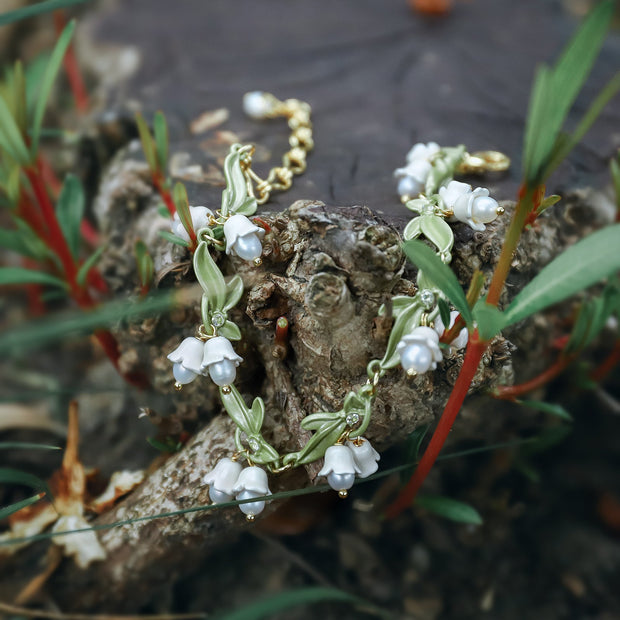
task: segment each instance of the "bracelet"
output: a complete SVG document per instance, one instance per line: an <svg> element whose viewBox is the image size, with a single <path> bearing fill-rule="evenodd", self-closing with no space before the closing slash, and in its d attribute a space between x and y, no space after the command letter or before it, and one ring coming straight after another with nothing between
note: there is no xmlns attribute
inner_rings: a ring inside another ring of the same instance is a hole
<svg viewBox="0 0 620 620"><path fill-rule="evenodd" d="M260 267L265 228L250 219L259 206L268 200L272 192L289 189L294 176L305 172L307 155L313 146L309 104L293 99L280 101L269 93L255 92L244 95L244 111L254 119L285 117L291 130L290 149L283 157L282 165L272 169L264 180L251 169L254 146L233 144L223 166L226 183L220 209L214 212L203 206L188 207L198 242L193 255L193 268L202 290L201 320L195 337L187 337L169 356L177 389L201 376L208 376L218 387L223 406L237 427L235 433L236 453L221 459L204 478L212 503L247 500L239 506L250 522L265 508L265 496L270 495L267 472L275 474L325 458L320 474L344 498L357 477L364 478L377 471L380 455L363 436L371 422L372 406L381 377L399 364L411 378L435 369L443 357L439 338L456 323L458 311L451 311L443 294L423 272L418 270L415 296L397 295L377 310L380 317L390 313L394 320L383 357L368 362L366 383L346 396L340 411L311 413L300 422L303 429L313 432L308 442L297 452L282 454L261 435L266 406L259 396L248 407L234 384L237 368L243 361L231 343L242 338L240 329L227 314L240 301L244 288L240 275L225 278L210 252L224 252ZM416 214L403 229L404 240L425 237L445 264L450 264L454 235L448 221L461 221L479 232L504 211L486 190L453 179L454 175L506 170L511 161L496 150L469 154L464 146L442 147L434 143L416 144L407 155L407 165L394 171L402 203ZM468 331L464 327L448 345L452 351L467 346ZM187 236L177 212L171 230L178 236Z"/></svg>

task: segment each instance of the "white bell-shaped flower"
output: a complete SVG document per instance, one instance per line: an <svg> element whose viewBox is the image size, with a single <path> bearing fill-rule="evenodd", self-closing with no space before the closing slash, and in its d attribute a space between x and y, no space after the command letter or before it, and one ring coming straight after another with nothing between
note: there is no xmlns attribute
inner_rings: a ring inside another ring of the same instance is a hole
<svg viewBox="0 0 620 620"><path fill-rule="evenodd" d="M238 462L226 457L219 460L214 468L204 476L203 480L205 484L209 485L209 495L211 500L214 504L227 502L232 500L234 495L233 489L237 482L243 466Z"/></svg>
<svg viewBox="0 0 620 620"><path fill-rule="evenodd" d="M406 157L407 162L409 163L417 159L424 159L429 160L440 151L441 147L435 142L431 142L427 143L417 143L411 148Z"/></svg>
<svg viewBox="0 0 620 620"><path fill-rule="evenodd" d="M254 224L246 216L237 214L230 217L224 225L224 234L226 238L226 253L236 255L245 260L254 260L259 258L262 252L262 240L265 234L265 230Z"/></svg>
<svg viewBox="0 0 620 620"><path fill-rule="evenodd" d="M468 332L467 328L462 328L457 337L450 343L450 347L456 349L456 350L466 348L468 341ZM438 315L434 320L434 328L440 338L446 329L440 316ZM449 329L453 326L459 314L459 311L450 311L450 322Z"/></svg>
<svg viewBox="0 0 620 620"><path fill-rule="evenodd" d="M446 208L452 211L456 219L467 224L476 231L485 231L485 224L494 221L502 211L497 202L489 196L489 191L485 188L477 188L473 190L471 185L456 181L451 181L447 186L439 189L439 194Z"/></svg>
<svg viewBox="0 0 620 620"><path fill-rule="evenodd" d="M259 467L253 466L243 468L234 487L233 492L237 500L241 500L261 497L271 495L271 491L269 490L267 473ZM263 511L265 504L265 500L250 502L238 505L242 512L247 516L248 520L253 520L256 515Z"/></svg>
<svg viewBox="0 0 620 620"><path fill-rule="evenodd" d="M394 176L399 179L398 188L399 195L416 196L424 191L427 178L432 168L431 163L425 159L415 159L409 163L406 167L395 169Z"/></svg>
<svg viewBox="0 0 620 620"><path fill-rule="evenodd" d="M189 206L194 231L198 232L200 229L209 225L210 220L213 216L213 212L209 209L203 206ZM171 229L172 233L188 242L191 240L180 219L178 212L174 214L171 224Z"/></svg>
<svg viewBox="0 0 620 620"><path fill-rule="evenodd" d="M332 489L338 491L341 497L346 497L348 489L352 487L354 483L356 474L361 473L360 467L356 464L352 450L347 445L335 445L328 448L325 453L324 461L324 465L318 474L320 476L326 476L328 483Z"/></svg>
<svg viewBox="0 0 620 620"><path fill-rule="evenodd" d="M352 452L354 460L360 471L358 475L361 478L365 478L371 475L377 471L380 458L380 454L376 451L368 440L362 437L360 437L353 441L347 441L346 445Z"/></svg>
<svg viewBox="0 0 620 620"><path fill-rule="evenodd" d="M430 327L420 326L414 329L411 333L404 336L397 345L397 349L403 369L409 374L421 374L430 370L434 370L439 362L443 359L441 351L439 347L439 337L436 331Z"/></svg>
<svg viewBox="0 0 620 620"><path fill-rule="evenodd" d="M243 108L245 113L252 118L259 119L265 119L273 110L273 100L265 93L261 91L252 91L243 95Z"/></svg>
<svg viewBox="0 0 620 620"><path fill-rule="evenodd" d="M200 368L201 372L207 371L215 384L219 386L227 386L234 382L236 375L236 369L243 360L234 350L230 341L226 338L221 336L217 336L206 341L204 348L204 354L201 361Z"/></svg>
<svg viewBox="0 0 620 620"><path fill-rule="evenodd" d="M182 385L192 382L198 374L202 372L201 368L205 346L205 342L193 337L189 337L184 339L178 347L166 357L173 363L173 374L176 381Z"/></svg>

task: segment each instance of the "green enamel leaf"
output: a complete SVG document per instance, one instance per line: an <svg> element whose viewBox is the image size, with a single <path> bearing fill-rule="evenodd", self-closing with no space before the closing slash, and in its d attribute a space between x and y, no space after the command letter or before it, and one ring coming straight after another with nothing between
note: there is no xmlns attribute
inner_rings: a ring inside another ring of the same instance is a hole
<svg viewBox="0 0 620 620"><path fill-rule="evenodd" d="M244 288L243 281L239 275L236 275L230 278L226 284L226 299L222 310L226 311L234 307L239 301L243 293Z"/></svg>
<svg viewBox="0 0 620 620"><path fill-rule="evenodd" d="M301 422L301 427L306 430L317 431L326 424L341 423L345 417L343 410L336 412L320 412L306 416Z"/></svg>
<svg viewBox="0 0 620 620"><path fill-rule="evenodd" d="M38 284L55 286L65 289L67 284L60 279L43 272L40 272L24 268L14 267L5 267L0 269L0 285Z"/></svg>
<svg viewBox="0 0 620 620"><path fill-rule="evenodd" d="M81 181L74 175L68 174L63 184L61 192L59 196L56 210L58 221L62 230L68 245L74 258L78 257L81 238L80 228L84 212L85 204L85 199L84 192Z"/></svg>
<svg viewBox="0 0 620 620"><path fill-rule="evenodd" d="M243 337L239 328L233 321L227 320L224 325L218 328L218 335L228 338L229 340L233 340L238 341Z"/></svg>
<svg viewBox="0 0 620 620"><path fill-rule="evenodd" d="M403 232L403 237L406 241L417 238L421 235L420 216L418 216L409 221L405 228Z"/></svg>
<svg viewBox="0 0 620 620"><path fill-rule="evenodd" d="M450 252L454 243L454 235L451 227L447 224L443 218L433 215L422 215L420 224L421 230L425 237L436 246L445 262L449 262L451 259Z"/></svg>
<svg viewBox="0 0 620 620"><path fill-rule="evenodd" d="M249 436L249 438L254 439L258 442L258 449L251 454L252 461L259 465L263 465L269 463L273 463L279 460L280 456L278 452L268 443L264 439L260 434Z"/></svg>
<svg viewBox="0 0 620 620"><path fill-rule="evenodd" d="M199 243L193 258L194 271L203 290L208 299L209 307L210 311L222 310L225 304L227 291L225 279L210 254L207 242L204 241Z"/></svg>
<svg viewBox="0 0 620 620"><path fill-rule="evenodd" d="M414 297L406 296L396 296L391 299L391 312L392 316L397 317L412 305L418 305L418 300ZM385 316L387 311L386 305L382 304L378 311L378 316Z"/></svg>
<svg viewBox="0 0 620 620"><path fill-rule="evenodd" d="M461 162L466 150L464 145L460 145L456 147L443 147L437 157L433 158L431 170L427 178L425 189L426 196L431 196L437 193L440 187L448 180L453 178L457 168Z"/></svg>
<svg viewBox="0 0 620 620"><path fill-rule="evenodd" d="M45 70L42 80L34 110L31 132L31 147L30 152L33 161L38 151L38 144L45 111L51 91L64 57L71 40L75 26L75 21L71 21L66 26L58 39Z"/></svg>
<svg viewBox="0 0 620 620"><path fill-rule="evenodd" d="M395 367L399 362L399 356L396 350L398 344L404 335L410 332L414 327L418 326L424 310L417 295L411 304L402 312L398 316L395 321L389 337L388 342L384 356L380 363L381 369L386 370Z"/></svg>
<svg viewBox="0 0 620 620"><path fill-rule="evenodd" d="M222 200L221 213L223 217L227 217L230 213L236 213L246 202L248 197L246 181L240 165L240 160L242 147L238 143L231 146L230 151L224 162L224 173L226 181L226 187L222 193Z"/></svg>
<svg viewBox="0 0 620 620"><path fill-rule="evenodd" d="M326 450L338 440L347 426L346 421L342 420L336 420L332 422L324 424L320 429L315 432L305 446L296 455L295 462L299 465L312 462L324 456Z"/></svg>
<svg viewBox="0 0 620 620"><path fill-rule="evenodd" d="M504 314L504 326L510 325L565 299L620 270L620 224L614 224L596 232L583 239L565 251L548 265L517 295Z"/></svg>
<svg viewBox="0 0 620 620"><path fill-rule="evenodd" d="M403 243L403 250L408 257L426 276L450 301L461 314L468 326L473 325L473 317L462 288L452 270L428 247L420 241L412 240Z"/></svg>
<svg viewBox="0 0 620 620"><path fill-rule="evenodd" d="M263 421L264 421L265 409L264 401L260 397L256 397L253 402L251 410L253 420L254 428L254 433L259 433L262 427Z"/></svg>
<svg viewBox="0 0 620 620"><path fill-rule="evenodd" d="M422 495L416 498L415 505L421 507L434 514L456 522L479 525L483 523L482 516L471 506L462 502L441 496Z"/></svg>
<svg viewBox="0 0 620 620"><path fill-rule="evenodd" d="M247 407L243 399L235 386L231 384L228 394L220 387L220 394L222 402L228 414L239 428L249 436L255 434L256 424L256 417L254 412Z"/></svg>
<svg viewBox="0 0 620 620"><path fill-rule="evenodd" d="M244 215L248 217L254 214L257 210L258 203L256 199L252 196L248 196L246 200L242 202L240 206L235 209L235 213Z"/></svg>

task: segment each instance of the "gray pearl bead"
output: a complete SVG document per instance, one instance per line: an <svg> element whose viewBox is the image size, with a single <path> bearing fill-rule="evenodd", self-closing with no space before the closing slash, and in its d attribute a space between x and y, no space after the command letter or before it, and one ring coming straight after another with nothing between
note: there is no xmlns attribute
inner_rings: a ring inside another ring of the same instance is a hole
<svg viewBox="0 0 620 620"><path fill-rule="evenodd" d="M234 252L241 258L245 260L253 260L261 256L262 252L262 245L260 240L256 234L247 234L249 235L242 236L237 239L234 245Z"/></svg>
<svg viewBox="0 0 620 620"><path fill-rule="evenodd" d="M347 474L338 474L333 472L327 475L327 481L331 488L337 491L346 490L350 489L353 485L355 480L355 473Z"/></svg>
<svg viewBox="0 0 620 620"><path fill-rule="evenodd" d="M197 374L194 372L186 368L180 363L175 363L173 366L173 375L176 381L181 384L187 384L191 382L196 378Z"/></svg>
<svg viewBox="0 0 620 620"><path fill-rule="evenodd" d="M216 385L221 386L231 385L234 381L236 376L236 368L234 362L225 359L210 365L209 364L208 371L211 378Z"/></svg>

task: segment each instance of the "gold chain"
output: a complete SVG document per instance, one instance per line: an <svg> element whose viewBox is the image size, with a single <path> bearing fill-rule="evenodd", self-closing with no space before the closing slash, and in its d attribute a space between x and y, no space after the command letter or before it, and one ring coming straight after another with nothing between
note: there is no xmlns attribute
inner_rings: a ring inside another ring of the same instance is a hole
<svg viewBox="0 0 620 620"><path fill-rule="evenodd" d="M275 167L270 170L266 179L262 179L251 169L253 149L249 151L240 163L246 178L246 182L249 195L256 197L258 204L264 204L269 198L272 191L284 191L289 189L292 184L293 176L301 174L307 169L306 159L308 153L313 147L312 124L310 119L311 111L309 104L296 99L288 99L282 102L269 93L262 93L269 106L269 110L263 117L270 118L283 117L287 119L289 127L292 131L289 141L290 148L284 155L282 159L282 166Z"/></svg>

